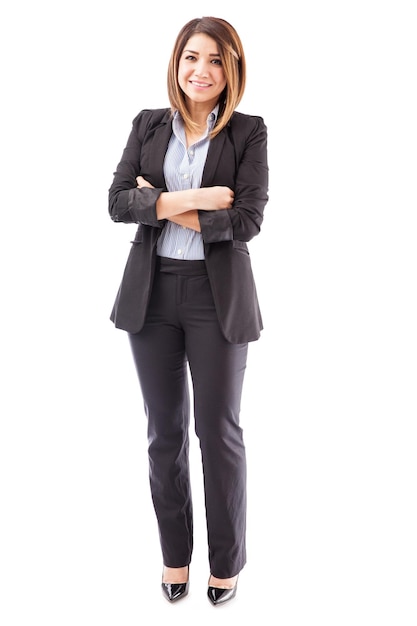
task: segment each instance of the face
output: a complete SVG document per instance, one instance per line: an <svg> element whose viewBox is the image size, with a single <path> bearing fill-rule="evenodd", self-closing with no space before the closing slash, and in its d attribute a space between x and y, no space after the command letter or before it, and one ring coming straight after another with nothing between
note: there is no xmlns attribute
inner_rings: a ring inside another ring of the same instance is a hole
<svg viewBox="0 0 417 626"><path fill-rule="evenodd" d="M178 81L181 88L190 102L204 104L214 107L217 102L220 95L226 86L226 82L217 44L214 39L204 34L199 33L192 36L186 44L180 59L178 70Z"/></svg>

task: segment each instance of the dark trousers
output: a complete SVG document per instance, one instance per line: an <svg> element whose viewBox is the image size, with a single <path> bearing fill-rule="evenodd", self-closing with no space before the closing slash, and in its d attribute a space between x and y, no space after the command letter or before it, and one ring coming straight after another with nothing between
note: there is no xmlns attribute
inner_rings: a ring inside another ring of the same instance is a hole
<svg viewBox="0 0 417 626"><path fill-rule="evenodd" d="M171 567L181 567L190 564L193 547L193 518L188 456L189 442L190 398L188 384L188 363L193 389L195 429L200 444L203 472L210 572L216 577L227 578L236 575L246 563L245 533L246 529L246 460L242 429L238 424L248 345L227 343L220 331L204 261L178 261L160 258L145 325L139 333L129 335L148 421L149 463L151 494L157 518L164 565Z"/></svg>

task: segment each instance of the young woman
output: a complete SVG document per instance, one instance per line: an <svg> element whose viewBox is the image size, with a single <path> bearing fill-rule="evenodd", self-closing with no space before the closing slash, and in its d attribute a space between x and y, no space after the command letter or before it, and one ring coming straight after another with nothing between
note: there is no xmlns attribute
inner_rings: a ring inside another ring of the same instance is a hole
<svg viewBox="0 0 417 626"><path fill-rule="evenodd" d="M109 212L113 221L139 224L111 316L116 327L127 331L142 393L148 424L150 488L159 531L163 563L162 592L172 602L188 595L189 571L193 548L193 519L188 457L190 416L188 370L192 379L194 424L201 451L207 526L209 577L207 595L215 606L236 596L238 575L246 562L246 460L242 429L239 424L240 405L249 342L258 340L263 326L247 243L260 232L268 196L267 131L263 118L235 111L245 90L246 68L243 46L234 27L221 18L205 17L188 21L177 36L168 67L168 94L171 108L141 111L133 121L133 126L109 191Z"/></svg>

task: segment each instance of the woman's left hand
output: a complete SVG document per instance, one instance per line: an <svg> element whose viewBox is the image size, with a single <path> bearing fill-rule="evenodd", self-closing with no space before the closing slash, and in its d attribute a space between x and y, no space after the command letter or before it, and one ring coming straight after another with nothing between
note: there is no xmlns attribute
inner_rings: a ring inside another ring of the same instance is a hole
<svg viewBox="0 0 417 626"><path fill-rule="evenodd" d="M148 187L149 188L154 188L153 185L152 185L141 176L137 176L139 177L136 177L137 187L140 188Z"/></svg>

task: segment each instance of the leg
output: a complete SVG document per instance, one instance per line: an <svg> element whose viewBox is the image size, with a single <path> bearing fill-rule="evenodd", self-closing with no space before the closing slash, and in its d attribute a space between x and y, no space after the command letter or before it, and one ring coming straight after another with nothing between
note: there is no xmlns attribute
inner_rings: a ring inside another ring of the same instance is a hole
<svg viewBox="0 0 417 626"><path fill-rule="evenodd" d="M198 278L198 296L187 310L187 323L183 322L186 329L186 348L193 383L194 397L195 426L201 449L204 479L210 569L214 576L222 579L233 578L242 569L246 561L245 535L246 531L246 460L242 429L239 424L240 405L248 348L247 344L230 344L224 338L220 330L208 281ZM187 292L191 291L190 281Z"/></svg>
<svg viewBox="0 0 417 626"><path fill-rule="evenodd" d="M193 361L192 374L194 387L196 432L200 442L204 477L210 570L213 575L221 579L233 577L242 569L246 561L245 535L246 531L246 457L242 430L239 424L240 402L248 346L223 343L223 337L216 343L211 336L195 365Z"/></svg>
<svg viewBox="0 0 417 626"><path fill-rule="evenodd" d="M190 563L193 544L192 511L188 456L189 400L187 369L184 346L183 332L175 323L169 307L164 306L164 302L171 302L170 285L174 277L161 274L156 281L150 307L145 326L139 334L129 335L133 355L141 387L148 422L149 462L149 470L151 493L157 518L164 565L174 568L182 567Z"/></svg>

